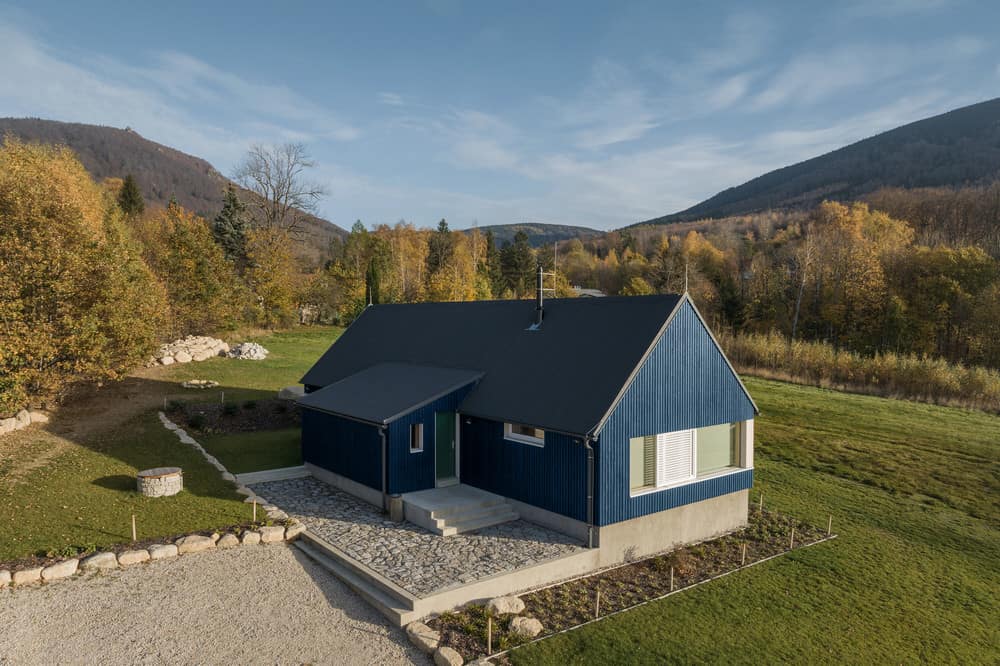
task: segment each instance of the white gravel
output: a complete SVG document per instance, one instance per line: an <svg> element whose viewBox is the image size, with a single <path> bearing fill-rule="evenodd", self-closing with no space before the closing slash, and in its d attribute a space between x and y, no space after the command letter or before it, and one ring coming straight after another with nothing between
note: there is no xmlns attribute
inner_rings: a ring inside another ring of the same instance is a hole
<svg viewBox="0 0 1000 666"><path fill-rule="evenodd" d="M0 664L150 664L173 663L225 664L428 664L428 660L409 644L402 630L393 627L348 588L293 547L279 544L197 554L30 588L0 590Z"/></svg>

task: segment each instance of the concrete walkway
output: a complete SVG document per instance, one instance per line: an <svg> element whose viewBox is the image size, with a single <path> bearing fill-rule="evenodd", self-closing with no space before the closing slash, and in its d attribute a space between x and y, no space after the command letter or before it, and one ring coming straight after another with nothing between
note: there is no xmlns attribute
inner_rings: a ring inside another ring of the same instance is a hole
<svg viewBox="0 0 1000 666"><path fill-rule="evenodd" d="M518 520L444 538L408 522L393 523L375 507L314 478L310 477L254 484L252 490L305 524L309 531L412 594L421 598L444 589L527 567L585 550L578 542L567 536L523 520Z"/></svg>
<svg viewBox="0 0 1000 666"><path fill-rule="evenodd" d="M390 627L377 612L327 572L290 546L278 544L189 555L98 575L29 588L0 590L0 664L155 664L178 663L219 664L426 664L428 660L411 646L401 630Z"/></svg>

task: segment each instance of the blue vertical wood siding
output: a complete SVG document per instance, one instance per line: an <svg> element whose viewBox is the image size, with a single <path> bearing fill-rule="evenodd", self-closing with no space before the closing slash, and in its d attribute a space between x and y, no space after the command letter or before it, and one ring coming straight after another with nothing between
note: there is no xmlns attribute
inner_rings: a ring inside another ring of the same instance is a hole
<svg viewBox="0 0 1000 666"><path fill-rule="evenodd" d="M302 450L303 460L377 490L381 490L381 439L378 427L308 409L302 409Z"/></svg>
<svg viewBox="0 0 1000 666"><path fill-rule="evenodd" d="M388 467L388 493L397 494L427 489L435 487L435 412L457 411L459 405L475 384L471 384L440 398L390 423L388 429L389 458ZM420 422L424 424L423 452L410 453L410 425Z"/></svg>
<svg viewBox="0 0 1000 666"><path fill-rule="evenodd" d="M748 488L752 483L752 470L630 498L629 493L629 438L745 420L754 417L754 407L690 304L684 302L600 432L597 447L596 524L605 525Z"/></svg>
<svg viewBox="0 0 1000 666"><path fill-rule="evenodd" d="M544 448L504 439L502 422L464 416L461 420L460 478L461 482L579 520L586 520L586 452L580 439L556 433L546 432Z"/></svg>

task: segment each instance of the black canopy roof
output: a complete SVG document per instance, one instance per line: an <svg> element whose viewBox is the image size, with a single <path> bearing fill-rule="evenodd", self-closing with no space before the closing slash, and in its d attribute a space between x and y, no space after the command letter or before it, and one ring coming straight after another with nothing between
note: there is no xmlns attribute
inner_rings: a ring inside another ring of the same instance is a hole
<svg viewBox="0 0 1000 666"><path fill-rule="evenodd" d="M475 381L484 374L480 371L472 371L459 369L390 362L376 364L302 397L297 402L303 406L378 424L386 424L428 403Z"/></svg>
<svg viewBox="0 0 1000 666"><path fill-rule="evenodd" d="M326 387L381 363L406 363L478 371L483 375L461 405L462 413L491 419L518 422L573 434L589 434L605 416L682 299L678 294L658 296L554 299L545 301L545 318L538 330L527 330L534 320L535 301L523 300L375 305L367 307L301 380L307 386ZM392 408L379 406L378 413L385 413Z"/></svg>

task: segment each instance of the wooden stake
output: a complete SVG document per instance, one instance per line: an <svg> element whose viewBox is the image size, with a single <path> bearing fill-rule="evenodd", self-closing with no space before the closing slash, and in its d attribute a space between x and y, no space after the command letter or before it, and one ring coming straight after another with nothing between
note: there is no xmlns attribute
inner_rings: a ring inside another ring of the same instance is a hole
<svg viewBox="0 0 1000 666"><path fill-rule="evenodd" d="M794 549L794 543L795 531L794 527L791 528L790 539L790 544L789 548L790 550Z"/></svg>
<svg viewBox="0 0 1000 666"><path fill-rule="evenodd" d="M671 567L670 572L670 592L674 592L674 567Z"/></svg>
<svg viewBox="0 0 1000 666"><path fill-rule="evenodd" d="M741 566L745 566L746 560L747 547L747 543L745 541L742 545Z"/></svg>
<svg viewBox="0 0 1000 666"><path fill-rule="evenodd" d="M828 524L827 535L830 536L832 532L832 515L830 515L828 519Z"/></svg>
<svg viewBox="0 0 1000 666"><path fill-rule="evenodd" d="M257 511L257 503L255 498L253 501L253 522L256 522L257 518L256 519Z"/></svg>
<svg viewBox="0 0 1000 666"><path fill-rule="evenodd" d="M599 618L600 614L600 607L601 591L599 585L598 585L596 593L595 612L595 619Z"/></svg>
<svg viewBox="0 0 1000 666"><path fill-rule="evenodd" d="M763 496L763 491L761 491L759 505L759 513L763 514L763 508L764 504L763 500L764 494Z"/></svg>
<svg viewBox="0 0 1000 666"><path fill-rule="evenodd" d="M220 404L224 404L224 391L221 391L220 394Z"/></svg>
<svg viewBox="0 0 1000 666"><path fill-rule="evenodd" d="M488 654L492 654L492 616L488 616L488 623L487 640Z"/></svg>
<svg viewBox="0 0 1000 666"><path fill-rule="evenodd" d="M132 533L132 540L133 542L137 540L136 525L135 515L133 513L131 517Z"/></svg>

